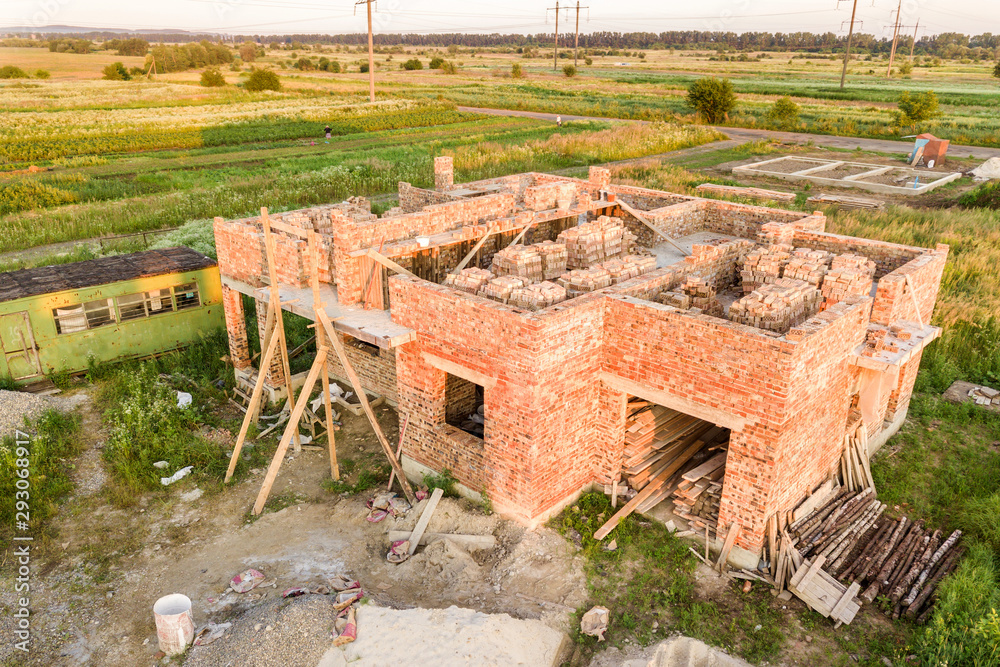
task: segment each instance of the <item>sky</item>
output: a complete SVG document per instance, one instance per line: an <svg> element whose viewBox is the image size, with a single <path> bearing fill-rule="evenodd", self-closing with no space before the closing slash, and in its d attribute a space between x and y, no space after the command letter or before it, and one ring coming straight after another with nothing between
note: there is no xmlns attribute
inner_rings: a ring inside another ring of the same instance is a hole
<svg viewBox="0 0 1000 667"><path fill-rule="evenodd" d="M131 0L1 0L0 5L0 27L70 25L96 29L172 29L239 34L350 33L366 31L365 5L355 6L355 0L169 0L157 3ZM702 0L696 2L625 0L580 0L580 33L599 31L616 32L686 30L749 32L833 32L846 35L853 0L737 0ZM548 33L554 31L555 0L376 0L374 18L375 32L447 33L456 32ZM955 32L970 34L1000 33L1000 8L997 0L902 0L902 21L910 34L919 21L921 35ZM878 36L891 36L891 26L899 0L857 0L859 31ZM560 0L560 34L572 29L576 14L576 0Z"/></svg>

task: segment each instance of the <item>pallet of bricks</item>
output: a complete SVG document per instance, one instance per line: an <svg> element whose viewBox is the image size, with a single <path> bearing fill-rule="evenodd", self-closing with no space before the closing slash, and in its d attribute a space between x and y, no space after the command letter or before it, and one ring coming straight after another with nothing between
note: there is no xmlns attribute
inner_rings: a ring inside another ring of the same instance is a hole
<svg viewBox="0 0 1000 667"><path fill-rule="evenodd" d="M709 280L699 275L692 275L687 277L684 284L678 289L662 292L657 299L660 303L685 310L695 308L709 315L720 317L724 317L724 309L717 297L715 288Z"/></svg>
<svg viewBox="0 0 1000 667"><path fill-rule="evenodd" d="M845 254L834 256L830 269L825 276L821 287L824 300L824 306L828 307L842 301L849 296L867 296L871 292L876 266L874 262L862 256Z"/></svg>
<svg viewBox="0 0 1000 667"><path fill-rule="evenodd" d="M820 309L822 298L820 291L805 281L787 278L782 278L771 284L762 285L757 289L732 304L729 311L729 319L734 322L780 333L786 332L793 326L812 316Z"/></svg>
<svg viewBox="0 0 1000 667"><path fill-rule="evenodd" d="M770 246L756 248L745 255L742 259L740 273L742 288L745 294L751 293L762 285L776 282L782 276L782 272L792 255L792 246L779 244Z"/></svg>
<svg viewBox="0 0 1000 667"><path fill-rule="evenodd" d="M603 261L627 255L635 238L625 227L620 219L602 215L597 220L566 229L558 235L558 242L565 245L567 253L567 268L571 270L588 268Z"/></svg>
<svg viewBox="0 0 1000 667"><path fill-rule="evenodd" d="M965 548L960 543L961 531L957 530L946 537L942 531L925 528L922 521L911 522L905 515L895 519L884 516L886 505L877 500L867 455L868 444L865 429L861 427L847 439L841 463L840 479L834 478L823 485L796 509L784 515L772 515L767 524L770 570L777 594L785 600L793 593L815 610L839 624L850 623L864 602L872 603L879 595L887 600L886 613L894 618L904 616L924 623L932 612L933 595L941 581L956 568Z"/></svg>
<svg viewBox="0 0 1000 667"><path fill-rule="evenodd" d="M444 284L448 285L472 294L477 294L491 280L495 278L495 274L487 270L476 268L467 268L456 274L450 273L445 276Z"/></svg>
<svg viewBox="0 0 1000 667"><path fill-rule="evenodd" d="M708 460L713 460L711 470L704 469L705 474L719 476L719 467L724 465L729 432L708 422L634 397L628 404L622 472L625 485L620 493L629 497L631 490L648 494L636 508L640 512L647 511L673 494L682 483L686 492L696 503L699 494L689 490L686 475L702 466ZM694 479L699 486L702 481L700 472ZM702 506L711 506L703 501ZM705 509L709 515L712 509Z"/></svg>

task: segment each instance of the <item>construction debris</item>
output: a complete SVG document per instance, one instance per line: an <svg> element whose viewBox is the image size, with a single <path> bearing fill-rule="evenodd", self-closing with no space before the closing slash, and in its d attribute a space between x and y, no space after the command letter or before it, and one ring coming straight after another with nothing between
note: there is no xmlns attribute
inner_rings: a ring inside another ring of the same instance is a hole
<svg viewBox="0 0 1000 667"><path fill-rule="evenodd" d="M968 391L968 397L972 398L975 404L984 406L989 405L1000 405L1000 391L984 386L978 386Z"/></svg>
<svg viewBox="0 0 1000 667"><path fill-rule="evenodd" d="M599 606L595 606L585 613L581 619L580 627L583 634L597 637L599 641L604 641L604 635L607 630L610 618L610 613L607 608Z"/></svg>
<svg viewBox="0 0 1000 667"><path fill-rule="evenodd" d="M854 197L842 195L823 194L807 198L807 203L813 205L827 205L832 206L838 209L851 210L881 210L885 209L886 205L885 201L858 197Z"/></svg>

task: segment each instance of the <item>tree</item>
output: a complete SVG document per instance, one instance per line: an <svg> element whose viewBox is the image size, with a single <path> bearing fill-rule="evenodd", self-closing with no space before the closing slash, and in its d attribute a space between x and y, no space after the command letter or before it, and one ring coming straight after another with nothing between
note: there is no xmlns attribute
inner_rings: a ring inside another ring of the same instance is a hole
<svg viewBox="0 0 1000 667"><path fill-rule="evenodd" d="M279 91L281 87L280 81L278 75L273 71L269 69L257 68L253 68L244 86L247 91L256 92L267 90Z"/></svg>
<svg viewBox="0 0 1000 667"><path fill-rule="evenodd" d="M252 42L244 42L239 48L239 54L241 59L246 63L254 62L257 56L257 45Z"/></svg>
<svg viewBox="0 0 1000 667"><path fill-rule="evenodd" d="M149 49L149 44L146 40L139 38L132 38L124 40L120 40L117 46L117 55L122 56L145 56Z"/></svg>
<svg viewBox="0 0 1000 667"><path fill-rule="evenodd" d="M435 56L437 57L432 58L428 66L428 69L441 69L446 61L443 58Z"/></svg>
<svg viewBox="0 0 1000 667"><path fill-rule="evenodd" d="M413 58L406 61L400 67L405 70L423 70L423 65L419 59Z"/></svg>
<svg viewBox="0 0 1000 667"><path fill-rule="evenodd" d="M1000 78L1000 61L998 61L995 66L993 70L993 77L998 78Z"/></svg>
<svg viewBox="0 0 1000 667"><path fill-rule="evenodd" d="M517 79L524 78L524 72L522 66L518 63L513 63L511 70L511 77Z"/></svg>
<svg viewBox="0 0 1000 667"><path fill-rule="evenodd" d="M368 73L369 71L369 63L367 62L362 62L359 66L359 71L362 73Z"/></svg>
<svg viewBox="0 0 1000 667"><path fill-rule="evenodd" d="M454 44L450 44L447 48L449 55L453 56L457 55L459 50L459 46L458 45L453 43Z"/></svg>
<svg viewBox="0 0 1000 667"><path fill-rule="evenodd" d="M103 68L103 80L122 81L127 81L131 79L131 77L122 62L114 62Z"/></svg>
<svg viewBox="0 0 1000 667"><path fill-rule="evenodd" d="M912 96L907 90L900 94L898 101L897 124L913 126L920 124L942 115L938 108L938 99L935 93L930 91Z"/></svg>
<svg viewBox="0 0 1000 667"><path fill-rule="evenodd" d="M307 58L303 57L298 59L298 60L293 66L301 71L308 71L316 69L316 65L310 60Z"/></svg>
<svg viewBox="0 0 1000 667"><path fill-rule="evenodd" d="M718 79L714 77L704 77L693 82L688 89L687 103L709 123L718 123L723 121L736 106L736 98L731 82L727 79Z"/></svg>
<svg viewBox="0 0 1000 667"><path fill-rule="evenodd" d="M585 59L585 63L587 66L591 66L593 63L593 59L590 57L586 57Z"/></svg>
<svg viewBox="0 0 1000 667"><path fill-rule="evenodd" d="M563 67L564 76L570 78L575 77L577 72L576 68L572 65L567 65Z"/></svg>
<svg viewBox="0 0 1000 667"><path fill-rule="evenodd" d="M786 96L777 100L768 113L768 118L783 127L788 127L797 124L800 108L790 97Z"/></svg>
<svg viewBox="0 0 1000 667"><path fill-rule="evenodd" d="M223 75L218 68L208 68L202 72L200 80L200 85L204 87L221 87L226 85L226 81Z"/></svg>

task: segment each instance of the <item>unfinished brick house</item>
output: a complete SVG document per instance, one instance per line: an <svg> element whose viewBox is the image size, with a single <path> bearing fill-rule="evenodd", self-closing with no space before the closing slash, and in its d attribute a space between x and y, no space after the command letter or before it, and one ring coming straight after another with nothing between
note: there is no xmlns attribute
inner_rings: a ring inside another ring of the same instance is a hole
<svg viewBox="0 0 1000 667"><path fill-rule="evenodd" d="M678 487L679 475L720 452L728 452L714 476L717 503L703 518L722 527L738 520L743 528L736 545L752 555L760 552L769 515L792 507L837 469L847 436L862 425L874 450L904 419L923 347L939 334L930 322L948 249L910 247L825 233L825 217L610 184L608 170L592 167L587 181L532 172L455 186L450 158L436 159L434 191L399 183L399 207L377 217L362 199L271 216L283 224L319 232L323 259L319 271L326 307L366 388L392 402L409 421L403 444L403 468L411 475L448 468L469 494L487 493L497 510L532 526L544 520L589 487L633 479L659 479L658 503ZM251 218L214 224L232 358L239 379L254 377L240 294L266 299L269 293L260 220ZM276 230L279 290L286 309L313 318L304 240ZM283 381L280 363L263 371L276 392ZM343 376L336 357L330 358L334 376Z"/></svg>

